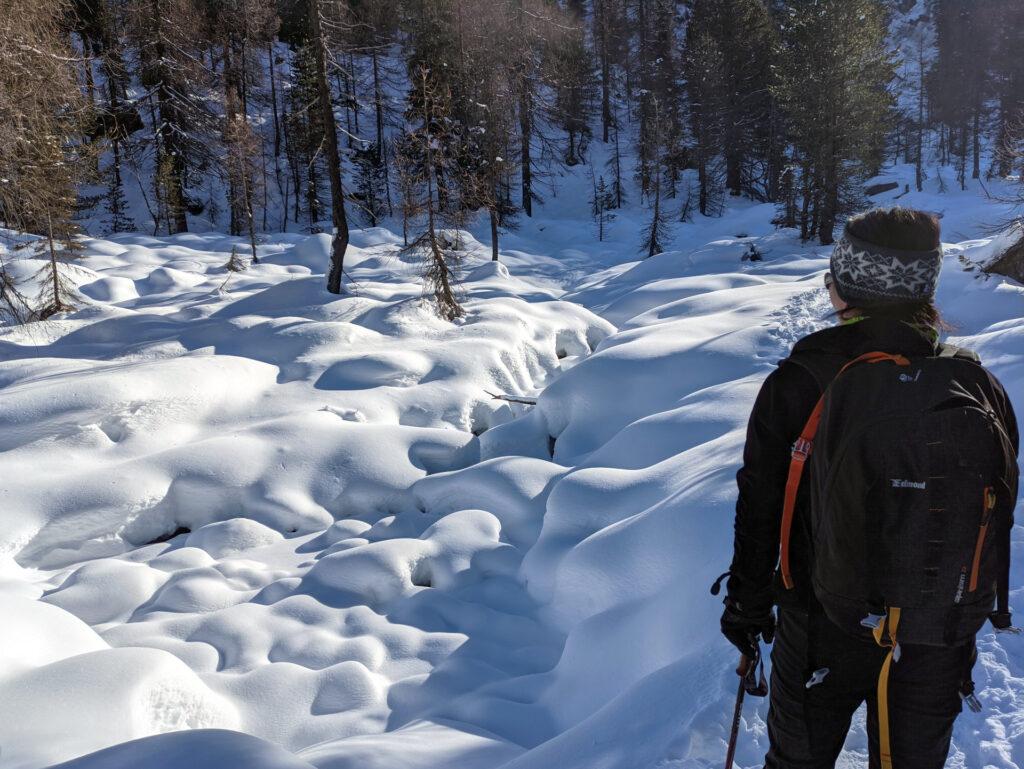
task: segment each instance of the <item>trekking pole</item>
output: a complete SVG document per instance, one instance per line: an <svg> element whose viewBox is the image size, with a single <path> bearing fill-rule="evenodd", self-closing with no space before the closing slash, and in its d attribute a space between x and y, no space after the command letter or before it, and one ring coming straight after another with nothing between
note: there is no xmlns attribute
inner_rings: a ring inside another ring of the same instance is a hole
<svg viewBox="0 0 1024 769"><path fill-rule="evenodd" d="M745 693L745 678L746 672L750 665L750 660L746 655L742 655L737 670L739 681L732 723L725 764L725 769L732 769L736 749Z"/></svg>
<svg viewBox="0 0 1024 769"><path fill-rule="evenodd" d="M761 656L760 646L755 642L755 652L753 658L742 654L736 672L739 677L739 682L725 765L725 769L732 769L738 740L739 728L745 694L762 697L768 693Z"/></svg>

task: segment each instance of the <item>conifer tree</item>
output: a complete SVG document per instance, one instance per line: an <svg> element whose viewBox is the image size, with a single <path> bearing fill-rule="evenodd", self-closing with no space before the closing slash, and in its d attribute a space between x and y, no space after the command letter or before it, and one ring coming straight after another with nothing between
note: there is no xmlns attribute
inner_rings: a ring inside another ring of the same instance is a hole
<svg viewBox="0 0 1024 769"><path fill-rule="evenodd" d="M995 7L992 18L994 42L992 48L994 83L998 101L994 147L993 170L999 176L1006 177L1013 173L1015 160L1019 159L1024 148L1024 57L1021 53L1024 48L1024 5L1014 0L994 0Z"/></svg>
<svg viewBox="0 0 1024 769"><path fill-rule="evenodd" d="M643 232L642 249L649 258L662 252L669 236L670 218L664 204L663 197L664 159L667 147L666 134L663 128L661 106L656 97L651 99L651 139L655 171L651 178L651 188L648 195L651 205L650 220Z"/></svg>
<svg viewBox="0 0 1024 769"><path fill-rule="evenodd" d="M626 193L624 187L624 181L622 157L622 151L618 121L617 110L612 115L612 131L613 139L611 151L606 162L606 168L610 177L610 190L614 204L612 208L621 208L626 198Z"/></svg>
<svg viewBox="0 0 1024 769"><path fill-rule="evenodd" d="M563 158L566 165L571 167L583 162L586 156L586 143L590 136L590 123L593 112L593 83L591 73L593 69L590 52L584 41L584 22L581 13L569 13L568 18L569 26L558 35L547 48L546 79L555 88L555 97L551 117L566 132L567 142Z"/></svg>
<svg viewBox="0 0 1024 769"><path fill-rule="evenodd" d="M352 153L355 177L355 187L353 195L364 220L372 227L376 227L388 213L386 165L383 155L375 142L356 147Z"/></svg>
<svg viewBox="0 0 1024 769"><path fill-rule="evenodd" d="M614 211L615 205L614 196L606 184L604 176L600 175L595 178L593 167L591 166L592 195L590 200L591 206L591 212L595 222L599 242L603 241L609 230L609 224L615 217Z"/></svg>
<svg viewBox="0 0 1024 769"><path fill-rule="evenodd" d="M258 263L255 208L262 180L257 162L260 151L260 140L243 114L237 114L226 118L224 133L226 155L224 163L229 183L229 201L233 214L233 219L237 216L238 220L233 229L233 234L246 234L249 240L252 264Z"/></svg>
<svg viewBox="0 0 1024 769"><path fill-rule="evenodd" d="M725 114L723 94L724 84L724 64L718 41L709 33L700 31L700 27L692 27L688 32L685 68L689 100L690 129L693 140L693 153L698 179L698 210L704 216L717 216L721 211L721 192L723 181L721 164L723 125Z"/></svg>
<svg viewBox="0 0 1024 769"><path fill-rule="evenodd" d="M801 230L805 237L817 236L823 245L832 243L838 218L861 204L861 181L868 174L880 134L884 134L893 101L887 87L894 75L892 62L885 45L886 30L884 9L880 0L824 0L792 6L782 13L780 77L775 88L790 125L791 140L800 156L802 193Z"/></svg>
<svg viewBox="0 0 1024 769"><path fill-rule="evenodd" d="M625 4L623 0L594 0L592 15L594 48L599 65L602 141L608 144L614 118L613 100L618 90L617 82L623 69L628 51L626 36L623 32L627 29Z"/></svg>
<svg viewBox="0 0 1024 769"><path fill-rule="evenodd" d="M780 171L781 127L773 118L773 101L770 89L772 78L771 62L775 46L775 29L767 8L761 0L695 0L687 27L687 63L689 91L702 134L711 131L718 135L706 137L722 155L724 176L723 182L730 195L746 195L760 199L771 198ZM700 50L711 56L709 61L702 61ZM718 113L716 118L708 114L711 109Z"/></svg>
<svg viewBox="0 0 1024 769"><path fill-rule="evenodd" d="M197 174L209 167L213 160L210 137L214 128L213 116L205 100L211 81L211 71L203 59L201 47L203 15L194 0L129 0L128 8L131 37L140 59L139 73L142 84L147 90L147 100L155 157L154 189L158 214L157 228L163 227L169 234L188 231L187 212L201 212L201 205L189 194L189 188Z"/></svg>
<svg viewBox="0 0 1024 769"><path fill-rule="evenodd" d="M422 214L422 232L406 246L406 252L415 252L423 256L425 289L433 298L438 315L448 321L465 315L457 294L460 253L441 231L445 213L440 203L442 186L445 182L443 157L448 153L454 137L448 132L452 122L447 112L451 107L451 96L444 78L435 78L427 67L421 65L415 76L415 85L419 90L414 113L410 110L409 119L413 129L407 133L401 156L409 164L403 171L409 180L410 210Z"/></svg>
<svg viewBox="0 0 1024 769"><path fill-rule="evenodd" d="M934 118L943 123L951 138L949 149L955 158L957 180L962 189L966 189L967 170L969 159L973 154L972 178L978 178L980 171L980 138L982 109L989 85L986 64L985 9L974 3L965 3L954 0L932 0L931 4L936 30L936 60L931 74L929 99Z"/></svg>
<svg viewBox="0 0 1024 769"><path fill-rule="evenodd" d="M293 198L293 222L298 223L304 208L308 226L312 232L321 217L322 204L321 191L321 174L322 158L319 150L323 135L321 110L317 109L319 96L312 48L304 42L297 45L291 63L292 83L288 93L287 108L283 123L286 140L286 154L291 176L291 187Z"/></svg>
<svg viewBox="0 0 1024 769"><path fill-rule="evenodd" d="M499 229L514 227L516 207L511 201L509 192L516 169L514 138L515 133L514 70L517 53L508 44L513 17L504 3L478 3L474 7L467 32L469 40L466 44L466 106L463 110L465 121L460 168L466 208L474 210L481 209L486 212L490 227L492 260L499 260Z"/></svg>

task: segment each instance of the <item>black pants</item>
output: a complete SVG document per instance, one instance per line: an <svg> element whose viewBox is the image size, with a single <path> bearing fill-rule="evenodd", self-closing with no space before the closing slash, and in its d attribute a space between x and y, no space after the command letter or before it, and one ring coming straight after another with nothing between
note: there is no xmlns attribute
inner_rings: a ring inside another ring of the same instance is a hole
<svg viewBox="0 0 1024 769"><path fill-rule="evenodd" d="M876 644L846 634L825 617L792 610L780 610L778 628L773 650L768 731L771 746L765 760L766 769L832 769L842 748L855 710L867 700L867 728L869 743L869 768L880 767L879 752L877 687L879 675L887 651ZM954 720L961 710L960 685L969 675L973 646L946 648L902 644L899 660L891 664L889 686L890 745L893 769L942 769L947 757ZM815 671L827 671L820 683L809 686Z"/></svg>

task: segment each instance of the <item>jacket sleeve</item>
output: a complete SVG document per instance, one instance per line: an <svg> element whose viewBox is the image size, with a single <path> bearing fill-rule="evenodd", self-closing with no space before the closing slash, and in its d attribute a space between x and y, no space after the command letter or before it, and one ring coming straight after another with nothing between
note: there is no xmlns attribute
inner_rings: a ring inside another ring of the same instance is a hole
<svg viewBox="0 0 1024 769"><path fill-rule="evenodd" d="M737 474L738 493L734 530L734 552L728 585L729 599L742 613L756 615L768 611L774 603L772 585L778 558L782 507L792 445L799 435L819 396L818 386L811 374L797 364L783 362L764 382L758 395L748 423L742 466Z"/></svg>

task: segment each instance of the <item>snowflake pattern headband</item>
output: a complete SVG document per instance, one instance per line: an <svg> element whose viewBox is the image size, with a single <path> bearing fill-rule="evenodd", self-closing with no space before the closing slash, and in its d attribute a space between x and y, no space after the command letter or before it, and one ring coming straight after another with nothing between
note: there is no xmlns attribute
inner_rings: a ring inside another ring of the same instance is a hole
<svg viewBox="0 0 1024 769"><path fill-rule="evenodd" d="M862 302L870 304L921 301L929 301L934 297L942 260L942 247L926 251L907 251L878 246L859 239L849 234L844 234L834 248L830 262L830 269L840 297L850 303Z"/></svg>

